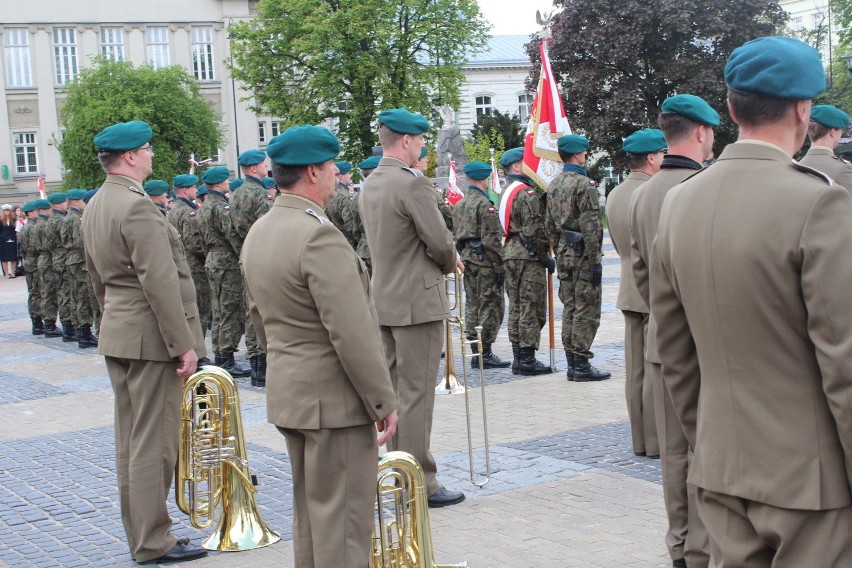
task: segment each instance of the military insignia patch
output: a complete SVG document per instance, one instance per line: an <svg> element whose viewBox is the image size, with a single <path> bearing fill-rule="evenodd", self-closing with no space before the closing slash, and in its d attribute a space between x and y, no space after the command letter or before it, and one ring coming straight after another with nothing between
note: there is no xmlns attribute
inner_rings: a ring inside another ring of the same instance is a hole
<svg viewBox="0 0 852 568"><path fill-rule="evenodd" d="M493 207L489 207L488 212L491 213L496 213L496 209Z"/></svg>
<svg viewBox="0 0 852 568"><path fill-rule="evenodd" d="M225 205L224 208L225 211L229 211L230 209L229 205Z"/></svg>
<svg viewBox="0 0 852 568"><path fill-rule="evenodd" d="M197 215L197 212L193 211L189 213L189 216L194 217Z"/></svg>
<svg viewBox="0 0 852 568"><path fill-rule="evenodd" d="M593 187L597 185L597 182L594 180L589 180L589 185Z"/></svg>
<svg viewBox="0 0 852 568"><path fill-rule="evenodd" d="M274 200L274 196L270 195L267 195L267 200L272 201Z"/></svg>
<svg viewBox="0 0 852 568"><path fill-rule="evenodd" d="M530 189L527 190L528 195L533 196L537 195L536 194L536 192L534 190Z"/></svg>

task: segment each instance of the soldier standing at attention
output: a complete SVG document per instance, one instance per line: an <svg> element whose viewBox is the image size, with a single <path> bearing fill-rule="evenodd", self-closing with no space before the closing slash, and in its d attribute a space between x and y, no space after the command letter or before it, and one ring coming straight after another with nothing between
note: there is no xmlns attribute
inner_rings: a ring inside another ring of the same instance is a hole
<svg viewBox="0 0 852 568"><path fill-rule="evenodd" d="M398 432L389 444L389 449L409 452L420 463L426 476L429 507L439 507L459 503L465 498L463 493L450 491L440 485L436 476L437 468L430 446L435 387L443 341L443 321L449 313L443 275L464 267L457 258L452 235L443 222L428 179L411 167L417 160L423 146L423 135L430 125L424 117L401 108L383 111L379 115L379 138L385 152L377 167L364 182L360 203L360 210L373 262L372 280L387 362L400 406Z"/></svg>
<svg viewBox="0 0 852 568"><path fill-rule="evenodd" d="M336 184L334 194L330 202L325 208L325 213L328 218L341 232L353 248L353 250L357 249L358 240L357 236L353 233L351 223L347 225L347 219L351 216L346 212L351 209L352 196L349 190L349 185L351 185L351 175L352 163L345 161L338 161L333 164L339 173L336 176Z"/></svg>
<svg viewBox="0 0 852 568"><path fill-rule="evenodd" d="M202 204L203 204L206 197L207 193L206 187L202 184L202 185L196 187L196 196L195 201L196 205L199 210Z"/></svg>
<svg viewBox="0 0 852 568"><path fill-rule="evenodd" d="M87 311L91 313L95 328L99 331L101 322L101 311L95 296L87 266L84 261L83 268L86 275L86 294L82 296L84 304L88 298L88 310L83 304L82 308L85 314ZM91 199L97 192L98 188L86 191L83 201L86 206Z"/></svg>
<svg viewBox="0 0 852 568"><path fill-rule="evenodd" d="M38 251L35 245L34 238L38 221L38 214L35 208L35 200L23 204L22 209L28 219L18 235L18 240L25 272L28 295L28 311L31 318L33 335L44 335L43 321L41 315L41 296L37 271Z"/></svg>
<svg viewBox="0 0 852 568"><path fill-rule="evenodd" d="M94 138L99 160L107 176L101 189L86 207L82 222L86 261L98 301L104 310L99 351L104 356L115 399L116 468L122 518L131 557L140 564L177 562L206 556L207 551L179 540L171 533L172 522L166 505L178 455L183 380L196 371L197 357L206 354L197 319L194 288L178 235L141 190L141 181L152 172L151 126L138 120L107 127Z"/></svg>
<svg viewBox="0 0 852 568"><path fill-rule="evenodd" d="M707 528L714 566L760 568L818 566L828 568L849 567L852 556L852 405L852 308L846 283L852 281L852 197L822 173L790 160L802 145L808 129L812 99L825 90L825 75L819 51L804 43L787 37L762 37L733 50L723 71L728 90L728 108L739 129L738 141L727 146L713 165L671 190L664 201L651 260L651 311L658 324L657 337L665 384L694 455L689 471L689 483L697 492L698 512Z"/></svg>
<svg viewBox="0 0 852 568"><path fill-rule="evenodd" d="M568 380L582 382L608 379L612 374L597 369L588 362L594 356L590 349L600 323L602 266L602 241L603 235L597 187L584 170L589 144L585 137L574 134L563 136L557 141L559 154L564 163L563 170L550 184L545 218L546 230L555 251L558 265L559 297L563 304L562 340L566 355Z"/></svg>
<svg viewBox="0 0 852 568"><path fill-rule="evenodd" d="M651 378L645 380L645 337L649 316L649 309L636 286L633 276L629 208L634 191L658 172L665 155L667 145L663 132L657 129L642 129L624 139L623 148L628 158L630 173L627 178L610 192L607 201L607 215L611 240L620 258L621 273L616 307L622 311L625 321L625 356L626 376L625 387L628 412L630 418L633 450L636 455L659 457L660 452L656 426L654 384Z"/></svg>
<svg viewBox="0 0 852 568"><path fill-rule="evenodd" d="M349 233L357 240L356 253L366 266L369 274L372 276L372 266L369 248L363 225L359 204L360 201L361 191L355 193L344 212L344 225ZM380 156L372 156L360 162L359 167L361 173L362 187L365 179L374 171L380 160Z"/></svg>
<svg viewBox="0 0 852 568"><path fill-rule="evenodd" d="M536 359L535 354L539 347L541 330L546 322L547 282L545 271L555 272L556 262L549 255L549 245L544 226L543 200L531 186L531 180L523 174L523 147L507 150L499 160L511 183L502 194L500 205L500 219L505 235L503 247L503 255L506 277L505 286L509 301L508 335L513 349L512 373L528 376L552 373L551 368Z"/></svg>
<svg viewBox="0 0 852 568"><path fill-rule="evenodd" d="M91 331L94 320L94 314L91 309L88 286L88 273L85 267L85 260L81 228L81 220L85 206L83 199L86 193L84 189L72 189L67 192L68 212L60 229L60 233L63 245L67 252L65 278L69 281L71 294L71 301L78 338L78 348L98 347L98 341Z"/></svg>
<svg viewBox="0 0 852 568"><path fill-rule="evenodd" d="M698 96L682 94L667 98L663 103L658 121L668 146L668 153L663 159L660 171L634 191L630 205L631 254L634 278L641 296L653 311L650 295L649 269L652 261L651 248L657 233L660 211L665 196L673 187L702 169L702 162L711 154L714 140L714 128L720 124L719 114ZM658 440L661 452L664 496L669 527L665 540L675 567L707 568L709 560L709 548L706 531L697 513L694 489L687 484L691 451L683 430L676 417L668 391L663 385L663 370L660 363L656 340L657 322L652 312L649 319L645 341L646 370L645 379L653 383Z"/></svg>
<svg viewBox="0 0 852 568"><path fill-rule="evenodd" d="M47 235L48 223L52 213L51 205L48 199L35 200L35 206L38 212L39 219L33 234L33 242L38 254L37 265L38 283L42 302L41 312L45 337L53 338L62 336L62 332L57 329L56 322L58 309L57 300L57 283L53 273L51 257L52 249Z"/></svg>
<svg viewBox="0 0 852 568"><path fill-rule="evenodd" d="M270 192L275 192L275 184L265 185L263 179L269 174L265 163L266 154L259 150L253 149L240 154L238 161L246 182L236 191L231 194L230 211L231 224L238 237L235 250L238 264L242 244L253 224L270 210ZM245 329L246 356L250 361L251 386L264 386L266 374L266 354L259 342L251 319L246 312L243 318ZM247 309L244 286L241 286L243 297L243 306Z"/></svg>
<svg viewBox="0 0 852 568"><path fill-rule="evenodd" d="M43 234L51 250L51 271L58 297L58 313L62 326L62 342L74 342L78 340L74 323L76 316L73 306L71 286L71 279L66 277L66 267L67 251L63 245L60 232L68 212L67 194L63 193L54 193L48 197L52 212Z"/></svg>
<svg viewBox="0 0 852 568"><path fill-rule="evenodd" d="M813 107L811 111L808 132L811 142L811 147L799 163L826 173L834 181L852 193L852 164L836 156L834 152L850 125L850 118L846 113L835 107L828 105L818 105Z"/></svg>
<svg viewBox="0 0 852 568"><path fill-rule="evenodd" d="M168 198L169 184L163 180L153 179L144 184L143 188L145 192L161 213L166 216L168 212L167 205Z"/></svg>
<svg viewBox="0 0 852 568"><path fill-rule="evenodd" d="M502 255L503 251L502 241L504 234L500 225L496 208L487 196L491 166L482 162L473 162L466 165L463 170L470 183L465 198L458 203L453 211L454 237L457 251L466 268L464 275L465 299L465 322L466 340L473 341L477 336L475 326L482 326L482 360L484 368L505 368L510 366L511 362L500 359L491 349L502 323L505 306L503 285L505 277ZM471 368L479 368L478 356L471 359ZM478 353L477 343L471 343L472 353Z"/></svg>
<svg viewBox="0 0 852 568"><path fill-rule="evenodd" d="M443 193L433 185L433 189L439 209L447 227L451 232L453 231L452 210ZM424 146L421 152L418 160L414 167L418 170L425 174L428 167L428 148Z"/></svg>
<svg viewBox="0 0 852 568"><path fill-rule="evenodd" d="M202 336L206 336L207 325L210 320L211 311L210 304L210 289L205 268L205 264L207 252L202 235L198 218L198 208L193 201L196 197L199 178L192 174L181 174L173 178L172 183L175 193L175 206L167 213L167 218L180 235L196 291L197 302L199 309L199 320L202 326ZM200 360L199 365L203 365L209 362Z"/></svg>
<svg viewBox="0 0 852 568"><path fill-rule="evenodd" d="M226 167L219 166L206 170L202 177L208 192L208 197L198 216L199 225L207 252L205 266L211 294L212 323L211 339L216 365L226 370L234 377L246 377L251 375L251 371L237 365L234 356L245 329L245 319L244 289L237 252L241 242L231 224L230 208L227 196L229 189L228 178L230 174Z"/></svg>

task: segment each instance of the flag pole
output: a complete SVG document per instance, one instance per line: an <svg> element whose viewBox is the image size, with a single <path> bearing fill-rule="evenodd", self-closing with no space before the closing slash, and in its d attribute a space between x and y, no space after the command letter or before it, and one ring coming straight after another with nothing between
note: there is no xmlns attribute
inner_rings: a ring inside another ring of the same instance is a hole
<svg viewBox="0 0 852 568"><path fill-rule="evenodd" d="M553 274L547 271L548 317L549 344L550 352L550 364L551 372L557 372L555 353L555 327L554 316L555 312L554 307Z"/></svg>

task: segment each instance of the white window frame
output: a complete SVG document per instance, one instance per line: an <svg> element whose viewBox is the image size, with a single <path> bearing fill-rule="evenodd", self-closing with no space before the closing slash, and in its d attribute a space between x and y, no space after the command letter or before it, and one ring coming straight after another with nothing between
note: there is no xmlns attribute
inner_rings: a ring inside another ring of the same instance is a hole
<svg viewBox="0 0 852 568"><path fill-rule="evenodd" d="M31 63L31 57L29 41L29 30L25 28L7 28L3 31L6 73L6 85L11 88L22 87L33 87L33 82Z"/></svg>
<svg viewBox="0 0 852 568"><path fill-rule="evenodd" d="M270 129L271 139L283 132L282 127L284 121L270 121L271 128Z"/></svg>
<svg viewBox="0 0 852 568"><path fill-rule="evenodd" d="M493 101L494 96L489 93L482 93L474 95L475 118L477 118L481 115L492 116L495 108Z"/></svg>
<svg viewBox="0 0 852 568"><path fill-rule="evenodd" d="M518 112L521 122L523 122L529 118L533 104L535 95L532 93L528 93L524 92L517 95L518 99Z"/></svg>
<svg viewBox="0 0 852 568"><path fill-rule="evenodd" d="M54 27L52 35L53 40L55 71L55 79L57 85L65 85L75 80L78 74L77 42L76 29L72 27Z"/></svg>
<svg viewBox="0 0 852 568"><path fill-rule="evenodd" d="M19 176L24 176L38 174L39 171L38 140L36 131L21 131L12 133L12 144L15 157L15 173Z"/></svg>
<svg viewBox="0 0 852 568"><path fill-rule="evenodd" d="M258 140L259 144L267 144L266 129L266 125L265 121L258 121Z"/></svg>
<svg viewBox="0 0 852 568"><path fill-rule="evenodd" d="M156 69L167 67L171 65L170 56L170 40L168 27L162 26L150 26L146 28L146 60Z"/></svg>
<svg viewBox="0 0 852 568"><path fill-rule="evenodd" d="M192 26L192 50L193 72L197 80L204 82L215 81L214 63L215 63L213 44L213 26Z"/></svg>
<svg viewBox="0 0 852 568"><path fill-rule="evenodd" d="M124 31L122 27L107 27L105 26L100 28L100 37L101 53L109 59L116 61L120 61L125 60Z"/></svg>

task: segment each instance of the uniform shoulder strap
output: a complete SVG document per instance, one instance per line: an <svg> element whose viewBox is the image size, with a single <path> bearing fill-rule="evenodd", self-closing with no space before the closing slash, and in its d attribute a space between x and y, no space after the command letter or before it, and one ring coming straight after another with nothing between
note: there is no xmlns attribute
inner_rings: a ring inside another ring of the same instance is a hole
<svg viewBox="0 0 852 568"><path fill-rule="evenodd" d="M830 186L835 185L833 181L829 176L818 170L794 161L791 161L791 165L796 169L802 172L819 178L826 182Z"/></svg>
<svg viewBox="0 0 852 568"><path fill-rule="evenodd" d="M320 215L315 211L311 208L305 209L306 210L304 211L309 215L317 219L320 223L320 224L324 224L328 219L325 217Z"/></svg>

